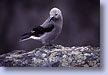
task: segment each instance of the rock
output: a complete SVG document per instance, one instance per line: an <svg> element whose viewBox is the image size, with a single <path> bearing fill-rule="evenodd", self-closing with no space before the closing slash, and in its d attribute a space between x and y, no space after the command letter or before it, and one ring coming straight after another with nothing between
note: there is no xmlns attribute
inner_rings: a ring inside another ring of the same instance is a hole
<svg viewBox="0 0 108 75"><path fill-rule="evenodd" d="M70 47L66 47L59 45L56 45L52 46L42 46L41 48L37 48L34 50L28 52L25 50L15 50L11 52L1 55L0 56L0 66L3 67L99 67L100 65L100 48L98 47L85 46L79 47L74 47L76 46Z"/></svg>

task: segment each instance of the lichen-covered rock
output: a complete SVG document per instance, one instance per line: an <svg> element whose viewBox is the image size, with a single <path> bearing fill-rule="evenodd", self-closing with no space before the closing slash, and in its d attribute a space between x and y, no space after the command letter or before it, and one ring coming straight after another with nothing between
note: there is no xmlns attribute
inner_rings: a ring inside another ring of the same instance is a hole
<svg viewBox="0 0 108 75"><path fill-rule="evenodd" d="M56 45L54 46L44 46L40 48L36 48L36 49L29 52L26 52L26 50L15 50L11 52L6 54L0 55L0 66L3 67L1 66L8 67L99 67L100 65L100 48L98 47L85 46L79 47L74 47L76 46L70 47L65 47L60 45Z"/></svg>

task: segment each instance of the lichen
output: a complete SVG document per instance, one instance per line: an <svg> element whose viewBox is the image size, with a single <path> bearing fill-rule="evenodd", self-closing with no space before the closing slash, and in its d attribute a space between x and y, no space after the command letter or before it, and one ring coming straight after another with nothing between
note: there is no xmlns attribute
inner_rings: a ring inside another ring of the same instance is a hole
<svg viewBox="0 0 108 75"><path fill-rule="evenodd" d="M71 46L73 47L65 47L61 45L57 45L53 46L42 46L41 48L37 48L33 50L28 52L25 50L15 50L11 52L1 55L0 56L0 66L9 67L18 67L18 66L22 67L26 66L25 67L31 66L32 67L99 67L100 65L100 48L98 47L85 46L79 47Z"/></svg>

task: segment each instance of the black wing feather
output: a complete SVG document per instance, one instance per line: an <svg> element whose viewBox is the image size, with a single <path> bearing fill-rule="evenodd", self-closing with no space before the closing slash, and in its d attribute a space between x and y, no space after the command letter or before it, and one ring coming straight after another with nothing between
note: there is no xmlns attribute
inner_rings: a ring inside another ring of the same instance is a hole
<svg viewBox="0 0 108 75"><path fill-rule="evenodd" d="M44 28L41 26L39 26L33 29L32 31L32 35L35 36L39 37L43 34L47 32L51 32L54 28L54 25L52 24L50 25L46 28Z"/></svg>

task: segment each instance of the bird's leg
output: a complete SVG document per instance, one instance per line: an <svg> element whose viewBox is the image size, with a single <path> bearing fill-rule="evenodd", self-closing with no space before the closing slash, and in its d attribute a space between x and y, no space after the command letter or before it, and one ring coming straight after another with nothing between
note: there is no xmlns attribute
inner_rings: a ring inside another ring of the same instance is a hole
<svg viewBox="0 0 108 75"><path fill-rule="evenodd" d="M53 44L49 43L44 46L53 46Z"/></svg>
<svg viewBox="0 0 108 75"><path fill-rule="evenodd" d="M54 44L50 43L46 44L44 46L49 49L51 49L56 48Z"/></svg>

